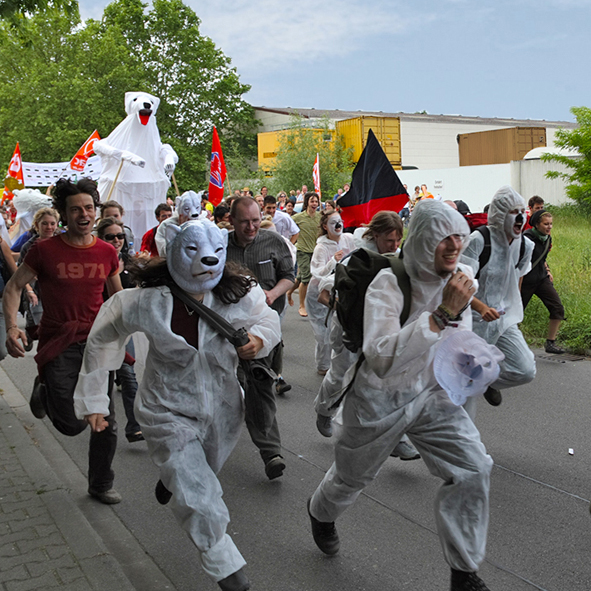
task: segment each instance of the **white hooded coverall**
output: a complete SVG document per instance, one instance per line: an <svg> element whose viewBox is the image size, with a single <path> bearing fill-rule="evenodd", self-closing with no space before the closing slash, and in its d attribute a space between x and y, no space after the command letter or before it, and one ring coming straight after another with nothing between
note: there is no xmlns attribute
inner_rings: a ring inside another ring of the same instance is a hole
<svg viewBox="0 0 591 591"><path fill-rule="evenodd" d="M216 581L226 578L244 566L245 561L225 530L230 518L222 497L222 489L216 476L237 442L244 419L243 396L236 374L238 358L235 348L203 321L199 320L198 351L171 330L173 299L169 289L162 287L119 291L102 306L88 338L82 368L74 396L76 415L80 418L93 413L108 414L107 388L108 371L118 369L124 359L126 339L136 331L145 333L149 342L146 368L135 402L135 414L147 442L151 457L160 470L160 479L172 495L170 504L177 521L188 533L197 547L204 570ZM280 341L279 317L266 303L264 292L257 285L236 304L224 305L210 292L205 293L204 304L219 313L236 328L243 328L263 340L264 345L256 358L266 357Z"/></svg>
<svg viewBox="0 0 591 591"><path fill-rule="evenodd" d="M331 346L329 340L329 329L325 324L328 308L317 300L320 293L319 285L322 279L332 274L336 266L337 262L333 255L340 250L346 255L355 249L355 243L352 235L343 233L338 243L325 235L319 237L312 257L310 267L312 278L308 286L306 297L306 308L316 341L315 359L318 370L324 371L328 370L331 362Z"/></svg>
<svg viewBox="0 0 591 591"><path fill-rule="evenodd" d="M500 364L501 372L499 378L491 386L497 389L504 389L521 385L531 382L535 376L536 370L534 356L517 325L523 320L523 308L519 285L519 279L530 271L534 243L523 238L515 239L510 243L505 233L505 220L510 211L525 208L525 203L522 197L509 186L504 186L496 193L491 202L488 218L491 242L490 257L487 264L480 269L479 288L475 297L490 307L503 312L499 319L486 323L477 311L472 311L473 331L489 343L498 347L506 357ZM471 265L476 275L479 265L478 260L484 248L484 238L480 232L476 231L471 234L468 245L461 259L463 263ZM519 258L522 239L525 243L524 254Z"/></svg>
<svg viewBox="0 0 591 591"><path fill-rule="evenodd" d="M471 329L471 313L465 313L457 328L448 327L440 333L431 332L428 318L442 300L442 291L450 277L437 275L434 268L435 249L442 240L455 233L467 238L468 225L460 214L441 202L431 200L419 203L411 218L408 237L404 246L404 264L411 281L412 299L410 315L403 328L399 320L404 298L391 269L382 270L369 286L365 300L363 352L366 358L342 407L342 424L335 447L335 461L312 497L310 513L321 522L332 522L350 505L374 478L404 433L408 435L431 472L444 481L437 495L435 508L438 532L446 560L452 568L464 571L476 571L484 558L489 514L489 478L493 463L480 440L479 432L464 409L453 404L434 378L433 361L439 344L454 331ZM460 267L467 275L472 276L470 267Z"/></svg>

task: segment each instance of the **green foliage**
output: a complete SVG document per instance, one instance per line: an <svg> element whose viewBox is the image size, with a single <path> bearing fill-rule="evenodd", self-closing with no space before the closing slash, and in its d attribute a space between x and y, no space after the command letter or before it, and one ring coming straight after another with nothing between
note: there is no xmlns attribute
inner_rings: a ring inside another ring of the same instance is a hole
<svg viewBox="0 0 591 591"><path fill-rule="evenodd" d="M557 207L547 207L553 213L553 227L552 232L553 246L548 258L548 264L554 278L554 283L565 308L567 320L561 324L558 339L571 353L584 353L591 349L591 300L588 296L591 292L591 216L589 208L583 205L576 204ZM534 295L525 311L524 323L520 326L530 343L540 346L546 338L548 325L548 312L539 299Z"/></svg>
<svg viewBox="0 0 591 591"><path fill-rule="evenodd" d="M328 119L324 119L316 130L303 127L301 118L293 117L289 129L281 134L276 160L270 171L272 178L266 181L271 193L275 194L282 190L288 192L293 189L299 189L304 183L312 191L314 186L312 173L317 152L319 155L321 188L324 200L331 199L339 187L351 181L351 175L354 165L352 158L353 149L345 147L342 137L329 129Z"/></svg>
<svg viewBox="0 0 591 591"><path fill-rule="evenodd" d="M47 162L69 160L95 127L104 138L125 118L124 97L125 91L146 91L162 99L157 116L162 141L171 144L180 157L175 175L181 190L206 188L212 127L217 126L230 171L234 162L241 162L255 153L256 129L253 109L241 97L250 87L241 83L229 60L210 39L199 34L199 18L180 0L155 0L150 10L139 0L117 0L106 7L102 21L89 20L82 25L78 16L53 11L26 18L16 32L8 22L0 21L0 67L5 75L5 93L0 108L0 162L8 162L18 140L25 160Z"/></svg>
<svg viewBox="0 0 591 591"><path fill-rule="evenodd" d="M579 202L585 202L591 205L591 109L586 107L574 107L570 110L575 116L579 127L572 130L559 129L556 133L555 143L558 147L577 151L582 157L570 157L560 154L546 154L541 157L545 161L552 161L561 163L572 172L565 172L551 171L547 173L547 178L562 178L568 183L566 190L568 197Z"/></svg>
<svg viewBox="0 0 591 591"><path fill-rule="evenodd" d="M78 11L78 2L75 0L0 0L0 18L12 20L13 25L18 26L19 18L28 15L43 11L54 9L63 10L69 14L76 14Z"/></svg>

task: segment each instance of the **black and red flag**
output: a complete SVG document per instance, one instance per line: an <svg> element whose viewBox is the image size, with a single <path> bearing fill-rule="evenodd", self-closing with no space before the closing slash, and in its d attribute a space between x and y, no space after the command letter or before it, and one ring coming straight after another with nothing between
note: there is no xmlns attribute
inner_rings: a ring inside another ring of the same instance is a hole
<svg viewBox="0 0 591 591"><path fill-rule="evenodd" d="M367 143L353 172L350 190L337 201L341 208L341 214L345 227L356 227L370 222L375 213L384 210L399 212L409 200L409 196L379 143L371 128L368 133Z"/></svg>

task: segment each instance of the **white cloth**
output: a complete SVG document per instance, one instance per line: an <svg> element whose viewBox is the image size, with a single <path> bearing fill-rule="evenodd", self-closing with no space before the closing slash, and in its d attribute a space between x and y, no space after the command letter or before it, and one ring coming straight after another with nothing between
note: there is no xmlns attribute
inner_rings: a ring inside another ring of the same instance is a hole
<svg viewBox="0 0 591 591"><path fill-rule="evenodd" d="M166 201L166 195L171 182L165 172L165 166L178 163L178 156L171 146L161 142L155 116L159 99L142 93L140 97L149 96L154 102L155 107L146 125L142 125L136 111L130 110L126 93L126 109L128 116L104 139L94 143L94 151L101 159L102 169L98 185L98 189L102 200L106 200L123 158L123 165L112 193L109 199L119 202L125 209L125 223L129 225L136 236L143 236L153 225L154 211L158 204ZM145 167L133 165L134 157L145 161Z"/></svg>
<svg viewBox="0 0 591 591"><path fill-rule="evenodd" d="M325 371L330 367L331 349L328 337L328 329L325 325L328 308L318 301L320 280L331 275L336 266L337 262L333 255L341 249L345 255L354 250L355 246L353 238L348 234L342 234L338 243L325 235L319 237L311 259L310 268L312 276L306 294L306 308L316 341L315 357L318 370Z"/></svg>
<svg viewBox="0 0 591 591"><path fill-rule="evenodd" d="M234 346L203 322L199 322L199 350L195 349L170 329L174 298L167 287L145 289L129 289L117 293L102 306L89 335L82 366L74 397L75 413L80 418L93 413L108 414L107 380L109 371L120 368L125 352L125 342L133 332L144 332L149 342L146 369L135 400L135 414L147 442L152 459L159 468L161 481L172 492L171 507L179 523L190 535L200 553L200 559L205 571L217 582L244 566L245 562L226 531L229 515L222 498L222 490L216 475L237 443L244 418L242 391L236 376L238 358ZM205 294L204 303L215 310L237 328L243 327L263 340L264 346L257 357L267 356L280 340L280 327L278 314L267 306L262 288L256 286L236 304L224 305L209 292Z"/></svg>
<svg viewBox="0 0 591 591"><path fill-rule="evenodd" d="M275 214L272 220L276 228L277 232L285 238L290 239L294 235L299 233L299 228L290 215L281 211L276 210Z"/></svg>
<svg viewBox="0 0 591 591"><path fill-rule="evenodd" d="M456 330L471 330L471 315L465 313L457 328L448 327L440 333L432 332L429 325L430 313L440 304L442 291L450 276L439 277L434 268L435 247L447 236L457 234L467 237L469 227L461 215L442 203L430 200L428 204L419 204L411 221L405 250L404 265L411 279L412 301L410 317L402 328L399 320L404 300L395 276L390 268L380 271L367 290L365 302L363 351L366 358L343 405L335 450L335 462L312 497L310 511L315 518L325 522L334 521L375 477L404 433L408 435L432 473L444 480L436 501L436 520L445 558L453 569L475 571L484 558L488 520L489 478L493 463L480 440L478 431L463 408L454 406L435 379L432 364L439 344ZM468 267L460 267L468 276L473 275Z"/></svg>

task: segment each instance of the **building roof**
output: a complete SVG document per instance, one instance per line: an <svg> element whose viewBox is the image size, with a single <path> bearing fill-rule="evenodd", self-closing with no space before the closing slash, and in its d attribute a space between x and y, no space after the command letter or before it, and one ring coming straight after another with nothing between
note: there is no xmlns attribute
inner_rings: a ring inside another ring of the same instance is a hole
<svg viewBox="0 0 591 591"><path fill-rule="evenodd" d="M407 121L466 124L499 125L517 127L558 127L573 128L577 127L577 123L566 121L554 121L505 118L488 118L457 115L439 115L423 113L407 113L397 112L391 113L379 111L349 111L284 107L286 108L272 108L261 106L254 106L255 110L286 115L299 115L306 119L315 119L325 117L335 120L348 119L361 116L380 117L398 117L402 121Z"/></svg>

